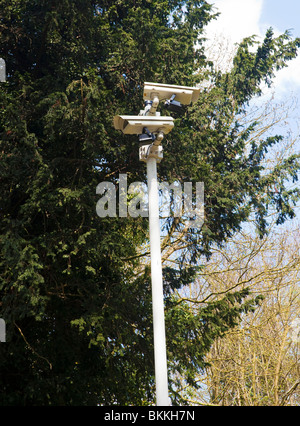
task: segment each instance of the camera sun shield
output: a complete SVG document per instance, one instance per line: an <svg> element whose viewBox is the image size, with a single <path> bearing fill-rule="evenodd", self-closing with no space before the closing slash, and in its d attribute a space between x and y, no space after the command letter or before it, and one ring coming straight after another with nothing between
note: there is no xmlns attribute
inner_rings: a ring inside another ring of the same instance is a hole
<svg viewBox="0 0 300 426"><path fill-rule="evenodd" d="M114 116L114 126L116 130L121 130L125 134L132 134L139 135L143 134L144 129L146 128L152 133L157 133L162 132L167 135L174 127L174 121L173 117L165 116L167 117L161 116L119 116Z"/></svg>
<svg viewBox="0 0 300 426"><path fill-rule="evenodd" d="M176 101L177 101L184 105L189 105L197 101L199 97L200 93L200 88L183 86L171 85L157 83L145 82L144 85L144 92L143 96L145 101L151 101L154 97L158 97L159 100L166 100L170 99L174 95L176 95Z"/></svg>

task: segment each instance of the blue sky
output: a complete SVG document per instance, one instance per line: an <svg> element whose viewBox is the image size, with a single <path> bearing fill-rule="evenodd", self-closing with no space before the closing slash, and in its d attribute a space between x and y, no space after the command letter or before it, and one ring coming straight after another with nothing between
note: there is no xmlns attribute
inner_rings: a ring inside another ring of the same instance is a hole
<svg viewBox="0 0 300 426"><path fill-rule="evenodd" d="M278 33L287 30L291 30L293 37L300 37L300 0L262 0L262 9L260 19L260 25L262 29L266 28L268 26L274 27ZM300 55L295 61L291 62L288 68L280 72L278 83L281 87L280 90L285 90L287 96L289 91L296 92L300 100Z"/></svg>
<svg viewBox="0 0 300 426"><path fill-rule="evenodd" d="M300 36L300 0L264 0L263 3L261 21L273 25L281 31L293 28L295 36Z"/></svg>
<svg viewBox="0 0 300 426"><path fill-rule="evenodd" d="M214 0L212 2L220 13L221 11L221 16L207 27L207 34L208 38L213 39L216 35L224 40L228 40L229 44L233 45L237 43L247 36L256 35L262 39L268 27L272 26L277 36L290 28L294 37L300 36L300 0ZM278 96L287 95L292 91L297 93L300 99L300 55L297 59L289 63L289 67L279 73L275 83Z"/></svg>
<svg viewBox="0 0 300 426"><path fill-rule="evenodd" d="M235 44L240 42L243 38L252 35L258 35L258 40L262 41L268 27L273 27L275 35L281 34L286 30L292 30L292 37L300 37L300 0L212 0L211 2L221 14L219 18L207 26L206 37L208 38L207 45L212 59L219 64L220 69L230 66ZM271 89L264 88L265 95L259 100L253 102L262 104L272 98L273 105L285 105L293 103L293 109L289 110L289 117L283 120L286 127L281 124L274 131L287 136L287 140L293 140L293 153L299 153L300 147L299 135L300 131L300 50L299 56L288 63L288 67L278 72ZM298 221L300 219L300 206L297 210Z"/></svg>

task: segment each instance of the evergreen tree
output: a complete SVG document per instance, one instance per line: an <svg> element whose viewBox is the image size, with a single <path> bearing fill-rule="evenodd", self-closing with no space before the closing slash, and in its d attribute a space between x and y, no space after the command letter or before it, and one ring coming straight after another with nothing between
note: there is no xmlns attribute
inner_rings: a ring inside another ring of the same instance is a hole
<svg viewBox="0 0 300 426"><path fill-rule="evenodd" d="M175 180L206 183L206 220L202 230L191 230L184 235L189 250L181 254L178 268L164 268L168 356L173 404L182 402L176 392L178 374L195 387L194 373L205 366L205 356L215 338L237 323L242 313L253 309L260 300L251 298L247 290L229 295L194 312L187 303L178 303L173 291L193 282L201 255L209 256L211 244L221 244L248 219L252 208L256 211L259 232L264 235L267 228L266 217L270 205L276 205L279 223L293 216L292 201L299 195L286 189L285 183L288 178L296 179L299 163L298 156L292 156L275 169L266 172L262 164L268 149L282 140L279 136L253 142L249 153L245 148L252 127L242 128L238 120L248 101L259 93L261 81L270 82L274 72L296 56L299 39L291 40L288 33L274 39L271 29L255 52L251 48L254 38L245 39L235 56L233 69L226 74L216 73L205 58L202 38L203 28L214 17L211 5L205 1L155 0L106 1L80 0L0 0L0 51L7 64L8 81L0 86L0 181L1 185L0 206L0 316L7 322L7 343L1 345L0 362L1 405L42 405L151 404L154 398L153 357L150 279L149 268L139 274L141 248L147 241L148 220L141 218L99 218L96 213L96 185L107 180L118 185L119 173L128 173L128 182L145 181L145 167L138 159L136 137L122 135L113 129L112 118L119 113L137 113L142 107L142 88L145 80L184 85L200 84L210 77L214 89L202 91L199 101L176 121L176 127L165 140L168 148L159 169L161 180ZM172 245L172 231L184 226L171 217L167 227Z"/></svg>

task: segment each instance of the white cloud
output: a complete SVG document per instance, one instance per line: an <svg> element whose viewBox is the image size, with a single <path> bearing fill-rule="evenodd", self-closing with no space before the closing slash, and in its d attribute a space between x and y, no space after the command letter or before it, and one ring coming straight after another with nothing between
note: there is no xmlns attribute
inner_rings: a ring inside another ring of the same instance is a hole
<svg viewBox="0 0 300 426"><path fill-rule="evenodd" d="M231 65L231 61L234 54L236 42L237 44L244 38L255 34L261 42L267 27L273 26L271 22L269 25L261 22L264 0L214 0L214 8L221 13L219 17L208 25L206 30L207 44L207 54L208 58L214 61L219 69L226 71ZM288 67L278 72L274 82L274 87L278 95L283 96L288 94L292 91L297 92L300 88L300 57L297 58L288 63ZM281 33L274 27L275 36Z"/></svg>
<svg viewBox="0 0 300 426"><path fill-rule="evenodd" d="M289 94L299 92L300 90L300 58L299 54L296 58L288 62L286 67L276 73L276 77L274 80L274 88L278 97L282 97Z"/></svg>
<svg viewBox="0 0 300 426"><path fill-rule="evenodd" d="M211 22L206 29L205 35L207 39L206 46L206 52L208 59L212 60L217 68L223 71L229 70L232 65L232 60L236 48L236 44L241 42L243 38L253 35L261 36L259 25L260 18L263 4L263 0L215 0L214 5L215 12L220 12L219 17Z"/></svg>
<svg viewBox="0 0 300 426"><path fill-rule="evenodd" d="M214 5L221 14L219 17L208 25L207 34L208 38L214 34L218 34L234 43L240 42L245 37L252 35L260 35L260 30L259 23L261 15L263 3L263 0L215 0Z"/></svg>

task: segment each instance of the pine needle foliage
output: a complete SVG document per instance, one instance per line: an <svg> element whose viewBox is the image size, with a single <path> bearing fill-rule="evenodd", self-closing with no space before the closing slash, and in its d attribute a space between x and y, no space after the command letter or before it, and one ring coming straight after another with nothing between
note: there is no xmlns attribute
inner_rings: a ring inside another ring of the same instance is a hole
<svg viewBox="0 0 300 426"><path fill-rule="evenodd" d="M120 113L137 113L142 107L143 81L185 85L204 84L210 78L212 89L202 89L199 101L176 120L175 128L165 141L167 147L164 160L159 167L160 178L166 181L205 182L206 221L201 231L192 229L184 235L188 249L178 255L180 268L164 268L170 386L173 403L183 403L178 392L177 374L181 375L187 383L196 387L193 379L195 371L205 368L205 356L214 340L239 321L241 315L260 302L245 291L226 295L223 299L191 308L190 303L181 303L175 293L192 283L203 256L209 258L212 245L224 243L255 211L259 232L263 235L267 230L267 215L270 207L275 207L280 224L293 215L293 203L300 193L286 189L287 179L297 179L299 156L293 155L275 169L265 171L263 164L267 151L281 142L280 135L253 141L250 151L245 148L256 122L245 128L239 121L239 116L253 97L259 95L262 81L270 84L275 71L287 65L288 61L296 56L300 41L286 33L276 38L270 29L263 42L253 49L255 40L250 37L242 42L234 59L232 70L226 73L215 72L204 53L203 30L209 21L215 18L211 4L205 1L155 0L103 1L85 0L0 0L0 51L7 64L8 79L0 88L0 315L7 322L7 343L0 346L0 405L148 405L154 402L154 379L150 278L147 266L141 274L141 249L148 241L148 221L144 218L99 218L96 213L96 186L106 180L118 184L119 173L128 173L128 183L145 180L145 166L138 161L137 138L116 133L112 125L113 116Z"/></svg>

